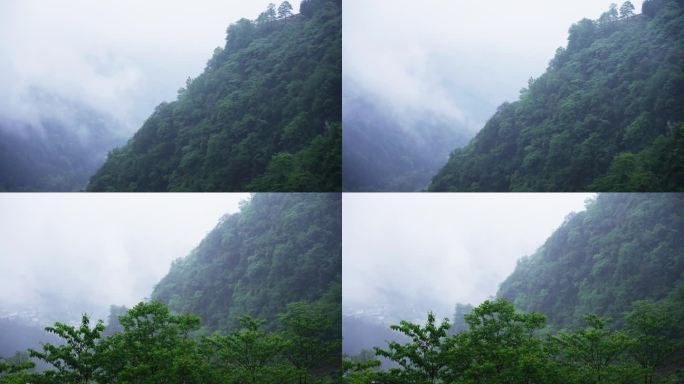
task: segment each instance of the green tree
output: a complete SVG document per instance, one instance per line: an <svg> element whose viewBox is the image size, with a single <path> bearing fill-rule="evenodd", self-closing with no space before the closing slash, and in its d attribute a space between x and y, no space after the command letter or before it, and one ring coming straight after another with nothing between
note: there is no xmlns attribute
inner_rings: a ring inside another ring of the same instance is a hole
<svg viewBox="0 0 684 384"><path fill-rule="evenodd" d="M378 375L378 371L381 365L380 361L374 358L373 352L365 351L361 354L363 357L359 359L354 357L350 358L346 357L343 360L343 382L350 384L361 384L372 383ZM363 356L368 354L372 356Z"/></svg>
<svg viewBox="0 0 684 384"><path fill-rule="evenodd" d="M277 12L279 20L280 19L284 19L289 17L292 16L292 11L293 9L291 5L288 1L283 1L279 6Z"/></svg>
<svg viewBox="0 0 684 384"><path fill-rule="evenodd" d="M118 319L124 330L122 333L117 333L102 342L101 347L102 358L105 362L104 382L123 382L132 384L173 383L183 384L207 382L205 376L209 371L206 364L200 356L198 346L188 335L199 328L199 318L193 315L173 315L163 303L156 301L146 303L139 303Z"/></svg>
<svg viewBox="0 0 684 384"><path fill-rule="evenodd" d="M601 15L599 19L599 23L605 23L614 21L618 19L618 13L617 4L613 3L611 3L608 10Z"/></svg>
<svg viewBox="0 0 684 384"><path fill-rule="evenodd" d="M204 339L215 356L215 361L223 372L224 376L231 377L239 383L274 383L279 382L287 376L287 369L280 364L277 358L285 346L285 341L278 333L268 333L261 328L266 321L255 319L249 316L241 316L240 321L242 328L226 335L216 334Z"/></svg>
<svg viewBox="0 0 684 384"><path fill-rule="evenodd" d="M65 343L61 345L54 345L50 343L43 344L43 353L30 349L29 356L38 358L54 366L58 370L53 374L48 372L47 376L52 376L61 383L80 383L87 384L93 382L101 371L101 362L98 358L98 343L105 328L104 324L100 319L94 327L90 328L90 318L84 313L79 328L58 322L53 326L44 328L47 332L52 333L63 339Z"/></svg>
<svg viewBox="0 0 684 384"><path fill-rule="evenodd" d="M540 340L534 336L534 332L544 327L546 318L543 314L537 312L527 313L520 313L516 311L514 305L506 300L500 298L495 300L487 300L464 316L469 329L462 333L462 342L468 362L463 375L467 381L482 383L517 383L540 382L546 377L547 362L546 353Z"/></svg>
<svg viewBox="0 0 684 384"><path fill-rule="evenodd" d="M625 1L621 6L619 11L620 17L621 18L625 18L633 16L635 7L634 6L630 1Z"/></svg>
<svg viewBox="0 0 684 384"><path fill-rule="evenodd" d="M6 359L0 358L0 384L24 384L35 381L36 375L31 372L35 365L29 358L28 354L24 352L17 352L13 357Z"/></svg>
<svg viewBox="0 0 684 384"><path fill-rule="evenodd" d="M299 383L308 383L313 370L329 365L339 365L339 350L341 346L337 333L329 316L320 309L318 304L311 304L304 302L295 302L288 305L286 311L278 316L279 321L282 326L282 332L288 341L283 350L283 354L287 359L297 370L299 378Z"/></svg>
<svg viewBox="0 0 684 384"><path fill-rule="evenodd" d="M607 383L609 378L614 376L617 370L612 366L625 351L630 342L624 331L615 331L605 328L610 320L594 314L590 314L585 317L587 327L575 333L562 332L553 337L561 345L562 357L579 369L583 375L595 384Z"/></svg>
<svg viewBox="0 0 684 384"><path fill-rule="evenodd" d="M671 356L673 352L682 347L681 341L673 338L672 334L675 324L674 317L665 306L649 300L643 300L633 303L632 308L625 316L628 325L627 333L633 340L627 348L628 353L640 366L643 370L645 384L653 383L655 371L664 364L667 358Z"/></svg>
<svg viewBox="0 0 684 384"><path fill-rule="evenodd" d="M387 349L375 348L375 354L385 357L399 364L403 370L394 369L390 371L399 380L415 383L440 383L443 376L448 373L450 356L450 349L447 345L447 332L451 327L449 320L445 319L437 325L435 314L430 311L425 326L402 320L398 325L392 325L391 329L402 333L412 339L404 345L394 341L390 341Z"/></svg>
<svg viewBox="0 0 684 384"><path fill-rule="evenodd" d="M269 3L266 10L260 14L256 21L258 25L262 25L271 23L276 20L276 11L275 4L271 3Z"/></svg>

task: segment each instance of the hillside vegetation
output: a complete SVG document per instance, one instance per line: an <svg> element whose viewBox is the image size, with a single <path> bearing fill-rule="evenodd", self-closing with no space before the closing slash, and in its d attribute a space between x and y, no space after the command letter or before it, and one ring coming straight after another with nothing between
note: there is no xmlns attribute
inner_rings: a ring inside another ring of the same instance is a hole
<svg viewBox="0 0 684 384"><path fill-rule="evenodd" d="M571 215L534 254L519 261L514 272L502 283L497 295L512 300L516 307L528 311L539 311L547 314L550 325L556 328L572 328L580 326L586 313L594 312L614 319L618 325L624 324L623 315L634 301L644 299L660 300L671 293L678 284L684 284L684 196L677 194L603 194L588 204L586 211Z"/></svg>
<svg viewBox="0 0 684 384"><path fill-rule="evenodd" d="M196 313L210 330L230 330L239 325L239 317L246 314L271 321L291 303L299 301L314 302L330 296L339 302L341 278L341 199L339 194L255 194L239 213L225 217L188 256L173 263L169 272L155 287L152 298L169 304L171 309L179 313ZM340 307L335 315L339 324Z"/></svg>
<svg viewBox="0 0 684 384"><path fill-rule="evenodd" d="M635 15L629 5L614 6L597 20L584 19L570 27L567 48L559 48L545 73L537 79L530 79L528 90L524 88L518 101L501 105L485 126L466 147L454 151L446 165L435 176L429 189L439 191L671 191L684 189L684 3L680 0L645 0L641 14Z"/></svg>
<svg viewBox="0 0 684 384"><path fill-rule="evenodd" d="M102 321L94 322L85 314L79 325L58 322L44 329L53 336L41 339L49 342L20 354L0 356L0 384L130 383L209 384L215 383L254 384L306 383L310 384L339 382L341 369L341 194L287 194L255 194L241 205L240 212L224 217L190 255L173 263L169 274L158 283L149 302L142 302L131 308L112 306L107 327ZM29 356L44 366L45 370L37 373Z"/></svg>
<svg viewBox="0 0 684 384"><path fill-rule="evenodd" d="M170 103L161 103L140 129L126 145L111 152L106 162L91 179L88 191L338 191L341 187L341 0L303 0L299 14L294 15L286 9L271 7L254 21L242 19L228 28L225 48L217 48L202 74L193 80L189 78L185 87L179 90L178 99Z"/></svg>

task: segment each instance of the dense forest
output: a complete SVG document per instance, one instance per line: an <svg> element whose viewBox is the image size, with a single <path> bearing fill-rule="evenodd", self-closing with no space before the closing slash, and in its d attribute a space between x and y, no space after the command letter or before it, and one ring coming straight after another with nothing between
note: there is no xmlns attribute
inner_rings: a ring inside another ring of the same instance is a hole
<svg viewBox="0 0 684 384"><path fill-rule="evenodd" d="M59 322L45 329L53 336L42 346L0 360L0 383L317 383L338 382L341 372L341 200L340 194L282 193L253 194L240 208L240 212L224 216L217 225L187 257L174 261L168 274L157 284L149 302L142 302L130 309L112 305L107 326L101 320L95 323L85 314L79 326ZM46 370L36 370L33 366L37 361Z"/></svg>
<svg viewBox="0 0 684 384"><path fill-rule="evenodd" d="M118 133L119 125L110 118L83 105L34 88L29 96L31 103L39 108L44 115L53 114L50 118L43 116L36 116L32 122L2 117L0 123L0 191L22 192L27 191L78 191L85 188L91 175L102 165L109 150L123 143L125 139Z"/></svg>
<svg viewBox="0 0 684 384"><path fill-rule="evenodd" d="M294 14L287 0L277 7L273 4L254 21L242 19L228 27L225 48L217 48L200 76L187 81L186 86L180 89L176 101L160 104L140 129L126 145L111 152L105 163L90 180L88 191L334 191L341 190L341 0L303 0L300 5L300 14Z"/></svg>
<svg viewBox="0 0 684 384"><path fill-rule="evenodd" d="M373 351L362 351L345 359L345 380L350 383L650 383L681 383L684 379L684 229L684 196L677 194L601 194L587 202L585 211L568 215L565 221L533 255L521 259L512 274L501 285L496 299L488 300L476 307L457 305L452 321L438 322L433 313L429 314L427 322L402 321L391 327L398 336L384 338L389 343L378 343ZM393 361L397 368L387 369L383 360Z"/></svg>
<svg viewBox="0 0 684 384"><path fill-rule="evenodd" d="M635 14L631 2L626 2L619 8L614 4L597 20L584 19L570 27L567 47L558 49L545 74L537 79L530 79L528 88L522 90L519 101L502 104L484 127L466 147L454 151L447 164L433 179L430 191L670 191L684 189L684 17L684 3L680 0L645 0L640 14Z"/></svg>
<svg viewBox="0 0 684 384"><path fill-rule="evenodd" d="M346 81L343 102L343 113L344 129L342 134L344 151L342 155L343 167L343 191L418 191L426 188L430 184L430 179L447 161L450 151L455 147L463 146L471 136L465 128L455 128L451 122L426 114L412 117L411 121L406 121L390 112L391 108L373 100L371 96L354 93L355 85L350 81Z"/></svg>
<svg viewBox="0 0 684 384"><path fill-rule="evenodd" d="M223 218L190 255L174 262L169 273L155 287L152 298L167 303L173 311L194 313L200 316L209 330L229 330L238 325L240 316L246 314L273 321L289 302L300 301L314 302L323 298L339 296L341 287L341 198L339 194L273 194L255 194L247 205L243 206L240 212ZM339 307L335 320L339 324Z"/></svg>
<svg viewBox="0 0 684 384"><path fill-rule="evenodd" d="M498 296L508 298L519 308L526 311L539 311L547 314L549 325L557 329L577 327L582 323L582 316L588 312L596 312L602 316L611 317L619 325L624 323L623 314L635 300L660 300L672 293L678 284L684 283L684 195L674 194L600 194L595 201L589 202L585 211L571 215L533 255L520 259L513 273L500 285Z"/></svg>

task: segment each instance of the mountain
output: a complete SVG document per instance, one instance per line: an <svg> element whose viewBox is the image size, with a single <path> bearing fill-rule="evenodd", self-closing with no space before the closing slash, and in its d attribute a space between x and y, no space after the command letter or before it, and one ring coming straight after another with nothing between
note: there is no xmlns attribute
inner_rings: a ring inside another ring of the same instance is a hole
<svg viewBox="0 0 684 384"><path fill-rule="evenodd" d="M684 190L684 2L680 0L645 0L640 15L633 15L627 7L619 15L615 6L595 21L584 19L570 27L567 48L559 48L544 74L536 80L530 80L528 89L522 89L519 101L502 104L484 127L466 147L454 151L448 162L435 176L429 189L433 191L647 191Z"/></svg>
<svg viewBox="0 0 684 384"><path fill-rule="evenodd" d="M104 161L108 151L124 142L119 126L113 119L81 104L44 91L33 89L29 94L27 102L34 108L40 111L40 115L29 119L10 118L6 116L0 117L0 191L49 191L53 192L68 191L76 191L84 189L90 177Z"/></svg>
<svg viewBox="0 0 684 384"><path fill-rule="evenodd" d="M341 188L341 0L306 0L301 3L300 14L277 16L271 7L255 21L242 19L228 28L225 48L217 48L202 74L195 79L188 79L186 87L179 90L178 100L161 104L126 145L111 152L105 163L90 180L89 191L337 191Z"/></svg>
<svg viewBox="0 0 684 384"><path fill-rule="evenodd" d="M684 194L601 194L588 204L585 211L569 215L564 222L534 254L519 261L514 271L500 286L497 296L511 300L517 308L527 311L540 311L548 316L548 324L554 328L573 328L583 325L583 315L590 313L613 317L617 326L623 324L623 315L635 300L660 300L673 293L678 285L684 285Z"/></svg>
<svg viewBox="0 0 684 384"><path fill-rule="evenodd" d="M343 99L343 119L344 123L343 138L343 190L348 191L418 191L427 187L431 178L447 161L450 151L456 146L463 146L471 136L465 129L456 129L451 121L444 118L425 114L413 117L412 121L405 121L391 112L390 108L365 95L346 95Z"/></svg>
<svg viewBox="0 0 684 384"><path fill-rule="evenodd" d="M167 303L172 310L181 313L192 313L198 315L207 330L232 330L239 325L238 318L246 314L265 319L272 325L277 315L286 309L287 304L300 301L326 303L336 323L340 323L341 303L341 200L340 194L255 194L248 203L243 204L240 212L225 217L188 256L173 263L169 272L155 287L151 298Z"/></svg>

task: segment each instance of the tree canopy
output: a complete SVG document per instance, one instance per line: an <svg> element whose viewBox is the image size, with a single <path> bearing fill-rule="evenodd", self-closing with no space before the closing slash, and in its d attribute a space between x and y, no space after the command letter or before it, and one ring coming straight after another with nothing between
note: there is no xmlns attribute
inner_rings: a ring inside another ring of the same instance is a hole
<svg viewBox="0 0 684 384"><path fill-rule="evenodd" d="M582 20L570 27L567 47L558 49L545 74L530 83L516 102L502 104L484 127L467 146L452 153L449 161L435 176L429 189L435 191L673 191L684 189L684 77L681 58L684 53L684 8L678 0L645 0L642 14L633 17L629 3L622 4L620 17L615 5L598 20Z"/></svg>
<svg viewBox="0 0 684 384"><path fill-rule="evenodd" d="M202 75L188 81L180 91L176 101L161 103L127 144L110 152L106 162L90 180L88 191L335 191L341 190L341 2L334 0L308 0L301 3L300 14L291 16L287 1L282 3L277 12L274 3L254 21L243 19L228 27L225 48L216 48Z"/></svg>

